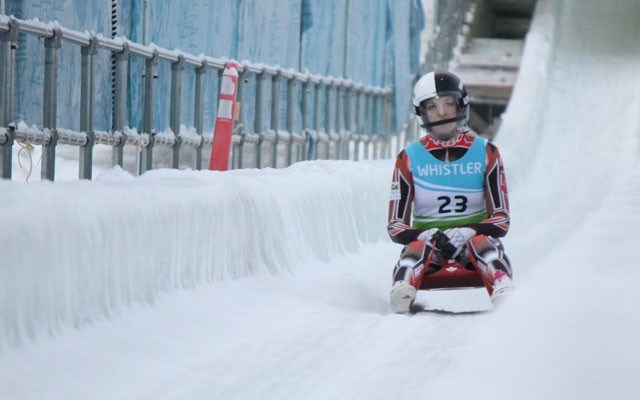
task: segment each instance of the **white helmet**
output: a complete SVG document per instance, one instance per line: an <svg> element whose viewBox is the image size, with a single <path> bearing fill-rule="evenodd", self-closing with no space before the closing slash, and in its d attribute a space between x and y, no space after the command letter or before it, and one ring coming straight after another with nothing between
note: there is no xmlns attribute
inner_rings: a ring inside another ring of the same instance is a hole
<svg viewBox="0 0 640 400"><path fill-rule="evenodd" d="M462 127L467 124L469 112L469 97L465 87L461 80L455 74L445 71L434 71L422 76L415 85L413 93L413 103L416 115L420 116L423 123L422 127L429 133L432 127L453 122L458 122L458 127ZM444 96L452 96L456 100L458 111L456 117L431 123L428 119L425 109L425 101L429 99L441 97Z"/></svg>

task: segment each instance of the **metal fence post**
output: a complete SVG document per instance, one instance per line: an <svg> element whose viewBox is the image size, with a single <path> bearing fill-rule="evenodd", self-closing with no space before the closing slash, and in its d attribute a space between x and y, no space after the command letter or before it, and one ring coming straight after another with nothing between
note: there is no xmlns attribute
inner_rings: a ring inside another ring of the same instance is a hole
<svg viewBox="0 0 640 400"><path fill-rule="evenodd" d="M264 82L266 75L265 71L263 70L256 73L255 77L256 81L256 85L254 113L254 131L258 136L258 143L256 144L255 157L255 163L257 168L261 168L262 162L262 153L263 133L262 123L263 115L262 104L264 89Z"/></svg>
<svg viewBox="0 0 640 400"><path fill-rule="evenodd" d="M368 139L364 147L364 155L363 159L370 159L370 145L372 137L372 116L370 111L372 102L371 97L371 93L370 89L365 89L364 93L365 99L365 109L369 112L365 112L364 123L364 133L368 138Z"/></svg>
<svg viewBox="0 0 640 400"><path fill-rule="evenodd" d="M372 130L373 150L372 159L378 159L379 143L379 122L380 118L379 111L379 97L377 93L373 92L372 95Z"/></svg>
<svg viewBox="0 0 640 400"><path fill-rule="evenodd" d="M236 101L238 102L239 111L238 120L234 122L232 134L233 148L231 164L233 168L239 169L243 168L244 160L244 147L245 137L243 121L244 123L244 107L245 81L247 72L246 68L242 68L242 70L238 72L238 84ZM235 133L239 130L239 134Z"/></svg>
<svg viewBox="0 0 640 400"><path fill-rule="evenodd" d="M360 158L361 128L360 120L361 108L361 86L355 86L355 102L354 109L355 107L353 122L353 136L355 137L354 160L359 162Z"/></svg>
<svg viewBox="0 0 640 400"><path fill-rule="evenodd" d="M14 17L9 19L9 30L6 32L0 32L0 94L0 127L8 128L13 119L13 105L14 85L15 75L14 77L15 50L17 46L18 34L17 22ZM0 144L0 177L4 179L11 179L12 171L12 149L14 142L14 137L12 129L6 129L6 139L4 143Z"/></svg>
<svg viewBox="0 0 640 400"><path fill-rule="evenodd" d="M331 139L331 90L333 86L331 83L326 83L326 88L324 102L325 100L325 125L324 129L329 138L326 145L326 159L330 159Z"/></svg>
<svg viewBox="0 0 640 400"><path fill-rule="evenodd" d="M194 127L197 133L201 138L200 143L196 149L195 163L194 167L197 171L202 169L202 152L204 144L204 141L202 137L203 133L203 115L204 107L203 78L207 71L203 61L203 66L195 68L195 88L194 111Z"/></svg>
<svg viewBox="0 0 640 400"><path fill-rule="evenodd" d="M344 119L342 118L344 110L344 83L341 79L335 83L336 102L334 118L334 124L335 132L337 135L336 148L335 160L343 159L343 141L342 132L344 125Z"/></svg>
<svg viewBox="0 0 640 400"><path fill-rule="evenodd" d="M61 46L61 31L59 27L53 28L53 36L45 39L44 43L45 47L45 60L44 77L43 100L43 125L45 129L49 131L49 140L45 140L43 147L41 179L54 181L55 175L55 158L58 135L56 131L57 127L57 69L58 51Z"/></svg>
<svg viewBox="0 0 640 400"><path fill-rule="evenodd" d="M321 83L320 79L316 77L312 77L311 79L313 86L313 100L312 123L312 127L315 133L316 137L315 143L313 145L309 159L314 160L318 159L318 150L320 130L320 107L321 87Z"/></svg>
<svg viewBox="0 0 640 400"><path fill-rule="evenodd" d="M343 115L343 131L340 133L343 137L343 159L350 160L351 158L350 150L351 144L351 137L350 133L352 132L351 119L352 108L351 98L351 94L353 86L352 82L348 81L345 81L343 92L343 96L344 98L343 102L344 106Z"/></svg>
<svg viewBox="0 0 640 400"><path fill-rule="evenodd" d="M145 60L145 78L144 87L143 110L142 132L149 134L149 144L142 150L140 159L139 172L141 174L152 168L153 156L153 149L155 142L155 133L153 130L153 112L154 96L157 76L158 54L157 50L154 50L153 56Z"/></svg>
<svg viewBox="0 0 640 400"><path fill-rule="evenodd" d="M112 165L123 167L123 151L126 140L124 131L125 125L125 118L127 106L128 69L129 57L129 48L128 43L124 42L122 51L115 54L115 88L113 110L113 117L112 126L114 137L117 133L120 135L118 140L115 143L112 150Z"/></svg>
<svg viewBox="0 0 640 400"><path fill-rule="evenodd" d="M354 107L353 102L353 92L354 90L352 82L347 82L345 89L345 102L344 117L345 123L344 134L346 141L344 148L345 153L345 159L351 160L350 147L353 136L351 135L354 131L353 118L353 111ZM358 143L354 141L354 144Z"/></svg>
<svg viewBox="0 0 640 400"><path fill-rule="evenodd" d="M79 150L79 179L92 179L93 149L95 139L95 134L93 131L93 114L94 96L93 92L94 80L94 61L93 57L97 54L97 40L95 36L92 36L89 46L82 47L81 52L81 81L80 104L80 131L85 132L87 136L87 142Z"/></svg>
<svg viewBox="0 0 640 400"><path fill-rule="evenodd" d="M380 99L380 105L379 110L380 116L379 129L381 141L381 150L378 158L385 158L387 152L387 148L389 144L389 134L386 130L385 119L386 99L386 95L381 92Z"/></svg>
<svg viewBox="0 0 640 400"><path fill-rule="evenodd" d="M310 78L308 78L302 83L301 88L301 132L305 137L305 144L301 145L298 157L299 160L306 160L307 147L312 137L308 133L308 120L307 116L308 108L308 96L309 92Z"/></svg>
<svg viewBox="0 0 640 400"><path fill-rule="evenodd" d="M177 169L179 168L179 161L181 144L180 129L181 100L182 90L182 72L184 69L184 55L178 55L178 61L171 63L171 81L170 104L170 127L172 130L175 138L175 142L172 148L172 168Z"/></svg>
<svg viewBox="0 0 640 400"><path fill-rule="evenodd" d="M280 72L278 71L271 78L272 85L271 100L271 115L270 122L271 128L275 133L274 142L272 146L272 167L277 169L277 154L279 138L277 132L279 128L279 120L280 84L279 86L280 78Z"/></svg>
<svg viewBox="0 0 640 400"><path fill-rule="evenodd" d="M294 127L295 111L294 106L295 88L296 80L295 76L287 79L287 83L286 100L286 131L290 134L289 139L286 145L286 159L287 167L293 163L293 155Z"/></svg>

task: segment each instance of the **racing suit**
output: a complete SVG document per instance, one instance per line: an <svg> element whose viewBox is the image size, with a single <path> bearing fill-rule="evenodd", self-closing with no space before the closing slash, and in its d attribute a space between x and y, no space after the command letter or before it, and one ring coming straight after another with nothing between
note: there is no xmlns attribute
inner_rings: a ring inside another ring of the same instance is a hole
<svg viewBox="0 0 640 400"><path fill-rule="evenodd" d="M393 272L393 281L404 280L419 290L422 279L428 279L429 274L437 272L445 261L437 248L431 243L418 240L418 235L425 230L431 228L445 229L455 227L469 227L477 232L467 243L462 254L458 259L465 268L472 269L477 265L484 281L490 284L496 278L496 274L507 274L511 279L512 273L510 262L499 239L507 234L510 222L507 186L501 156L496 146L468 130L461 130L451 140L444 142L427 135L406 147L397 157L393 175L388 217L388 232L393 242L405 245Z"/></svg>

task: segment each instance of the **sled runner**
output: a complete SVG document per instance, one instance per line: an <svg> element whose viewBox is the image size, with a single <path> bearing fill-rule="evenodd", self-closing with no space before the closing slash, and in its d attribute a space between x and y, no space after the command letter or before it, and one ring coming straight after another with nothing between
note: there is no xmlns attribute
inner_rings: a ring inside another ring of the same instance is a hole
<svg viewBox="0 0 640 400"><path fill-rule="evenodd" d="M466 269L461 264L454 260L448 260L438 272L425 276L417 293L416 301L409 311L413 314L423 312L464 313L473 313L493 310L494 305L488 291L483 282L478 272Z"/></svg>

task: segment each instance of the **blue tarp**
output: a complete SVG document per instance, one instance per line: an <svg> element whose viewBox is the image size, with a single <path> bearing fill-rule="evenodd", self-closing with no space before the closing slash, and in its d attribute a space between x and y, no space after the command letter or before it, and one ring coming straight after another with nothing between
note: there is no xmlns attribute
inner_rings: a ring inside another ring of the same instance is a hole
<svg viewBox="0 0 640 400"><path fill-rule="evenodd" d="M323 75L331 75L370 85L393 86L395 107L394 130L403 124L409 116L412 81L419 70L419 36L424 24L420 0L149 0L149 41L166 49L178 49L190 53L262 63ZM6 4L7 13L21 19L38 19L43 22L54 21L67 28L98 33L111 37L114 25L119 35L141 43L143 39L143 0L116 1L92 0L9 0ZM44 43L33 36L20 35L17 63L16 95L14 119L40 126L42 121L42 89L44 65ZM59 56L58 113L58 127L79 129L80 52L78 47L64 42ZM107 130L111 128L111 102L112 68L109 51L101 50L96 63L95 129ZM132 57L130 64L130 84L128 126L141 129L142 61ZM169 118L170 64L161 61L159 67L158 92L154 123L157 132L168 128ZM193 126L193 70L187 67L183 85L182 124ZM213 128L217 77L209 72L205 83L210 90L205 99L205 131ZM112 15L112 3L117 11Z"/></svg>

